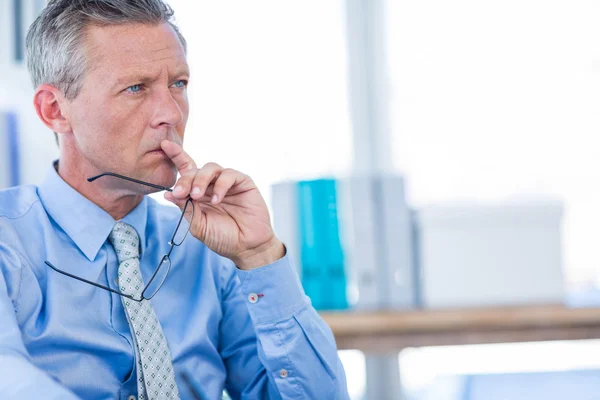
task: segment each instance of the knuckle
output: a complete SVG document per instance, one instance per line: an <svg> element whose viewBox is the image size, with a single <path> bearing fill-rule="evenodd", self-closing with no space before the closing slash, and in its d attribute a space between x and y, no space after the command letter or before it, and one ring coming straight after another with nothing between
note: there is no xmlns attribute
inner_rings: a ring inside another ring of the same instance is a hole
<svg viewBox="0 0 600 400"><path fill-rule="evenodd" d="M228 177L233 178L240 175L241 173L238 171L234 169L230 168L227 168L222 171L222 174Z"/></svg>
<svg viewBox="0 0 600 400"><path fill-rule="evenodd" d="M200 172L195 176L194 180L194 184L199 185L208 185L209 182L211 177L205 173Z"/></svg>
<svg viewBox="0 0 600 400"><path fill-rule="evenodd" d="M242 181L246 182L253 185L255 184L253 179L248 175L244 174L240 174L242 175Z"/></svg>
<svg viewBox="0 0 600 400"><path fill-rule="evenodd" d="M198 170L196 169L188 169L188 170L181 173L181 178L179 179L187 178L185 179L190 179L194 177L197 173Z"/></svg>
<svg viewBox="0 0 600 400"><path fill-rule="evenodd" d="M207 162L203 167L203 168L210 169L222 169L222 167L218 164L214 162Z"/></svg>
<svg viewBox="0 0 600 400"><path fill-rule="evenodd" d="M190 160L185 160L180 166L180 170L188 171L193 169L194 167L194 165L192 161Z"/></svg>
<svg viewBox="0 0 600 400"><path fill-rule="evenodd" d="M178 180L176 184L176 186L182 186L189 185L191 182L193 176L187 175L182 175Z"/></svg>

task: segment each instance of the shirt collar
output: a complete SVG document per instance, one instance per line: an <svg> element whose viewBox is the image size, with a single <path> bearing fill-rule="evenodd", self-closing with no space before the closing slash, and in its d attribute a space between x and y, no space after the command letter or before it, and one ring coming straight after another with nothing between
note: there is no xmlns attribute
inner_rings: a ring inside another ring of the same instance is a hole
<svg viewBox="0 0 600 400"><path fill-rule="evenodd" d="M106 241L116 222L111 215L86 198L65 182L58 174L53 163L44 180L38 187L38 194L45 210L73 241L89 261L94 261L100 249ZM122 220L135 228L140 237L141 251L145 247L146 241L147 201L145 195L140 204Z"/></svg>

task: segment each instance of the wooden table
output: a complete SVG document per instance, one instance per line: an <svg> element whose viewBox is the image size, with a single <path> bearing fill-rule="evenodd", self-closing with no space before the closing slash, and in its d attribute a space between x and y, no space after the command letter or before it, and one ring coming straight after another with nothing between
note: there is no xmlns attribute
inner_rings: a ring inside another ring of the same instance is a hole
<svg viewBox="0 0 600 400"><path fill-rule="evenodd" d="M382 392L393 393L400 386L399 382L389 382L398 376L396 356L399 351L408 347L522 342L591 339L600 338L600 308L570 308L559 305L500 308L447 310L359 312L323 312L321 315L333 331L339 349L358 349L374 360L371 373L367 362L367 378L368 386L383 386ZM386 378L381 376L391 369Z"/></svg>

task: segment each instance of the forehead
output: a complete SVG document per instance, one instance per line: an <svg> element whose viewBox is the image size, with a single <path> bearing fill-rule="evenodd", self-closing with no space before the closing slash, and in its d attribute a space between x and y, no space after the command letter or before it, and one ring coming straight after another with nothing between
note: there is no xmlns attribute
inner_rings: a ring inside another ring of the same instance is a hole
<svg viewBox="0 0 600 400"><path fill-rule="evenodd" d="M86 29L85 46L88 60L90 64L90 72L95 71L105 75L114 75L120 72L130 72L151 73L166 67L170 69L175 68L179 69L183 66L187 66L185 51L177 35L171 26L166 23L153 25L149 24L131 24L108 26L101 26L91 25Z"/></svg>

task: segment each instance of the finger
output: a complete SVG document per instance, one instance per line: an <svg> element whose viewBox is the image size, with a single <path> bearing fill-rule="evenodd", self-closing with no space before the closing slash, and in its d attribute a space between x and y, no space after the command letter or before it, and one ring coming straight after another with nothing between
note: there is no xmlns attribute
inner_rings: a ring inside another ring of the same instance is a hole
<svg viewBox="0 0 600 400"><path fill-rule="evenodd" d="M208 185L217 178L223 168L219 165L214 163L208 163L200 169L189 170L180 177L175 186L173 193L175 197L181 199L185 198L189 195L196 200L202 198Z"/></svg>
<svg viewBox="0 0 600 400"><path fill-rule="evenodd" d="M214 184L213 193L211 199L211 204L218 204L226 196L228 192L232 187L241 183L245 181L248 177L244 174L240 172L233 169L227 169L223 170L218 178Z"/></svg>
<svg viewBox="0 0 600 400"><path fill-rule="evenodd" d="M181 209L182 209L185 204L186 200L187 199L179 199L174 196L173 193L169 192L165 192L164 194L164 198L169 201L176 205Z"/></svg>
<svg viewBox="0 0 600 400"><path fill-rule="evenodd" d="M179 199L183 199L187 198L190 193L192 189L192 183L195 177L199 170L197 169L193 169L185 172L180 176L175 185L172 192L175 198Z"/></svg>
<svg viewBox="0 0 600 400"><path fill-rule="evenodd" d="M201 199L207 192L208 187L217 179L218 179L223 170L221 166L215 163L207 163L197 172L192 182L191 197L196 200Z"/></svg>
<svg viewBox="0 0 600 400"><path fill-rule="evenodd" d="M197 168L197 167L194 161L183 149L180 145L174 142L167 140L163 140L161 143L161 148L174 164L181 175L190 170Z"/></svg>

